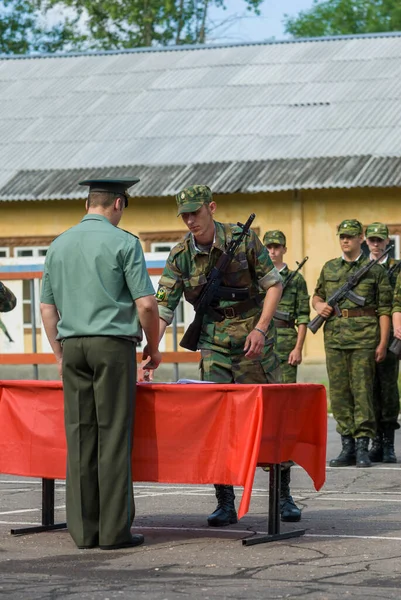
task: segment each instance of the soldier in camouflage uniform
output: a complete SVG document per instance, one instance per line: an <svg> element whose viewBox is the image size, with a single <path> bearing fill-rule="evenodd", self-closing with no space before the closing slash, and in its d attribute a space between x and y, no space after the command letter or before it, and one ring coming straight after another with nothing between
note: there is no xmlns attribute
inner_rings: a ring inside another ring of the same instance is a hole
<svg viewBox="0 0 401 600"><path fill-rule="evenodd" d="M397 463L394 447L394 438L395 430L399 429L398 418L400 404L398 386L399 360L393 353L388 351L384 361L376 364L376 372L374 390L374 403L377 431L368 455L372 462ZM369 224L365 231L366 241L370 251L370 259L376 259L381 255L389 243L389 232L386 225L379 222ZM401 261L393 259L387 255L379 264L385 269L389 276L391 286L394 291ZM394 337L390 335L389 345Z"/></svg>
<svg viewBox="0 0 401 600"><path fill-rule="evenodd" d="M356 464L357 467L370 467L371 463L368 454L369 438L374 438L376 434L376 423L373 404L373 388L376 363L382 362L386 355L390 329L390 319L392 296L392 290L385 270L379 265L374 265L353 290L357 294L365 299L365 305L360 307L347 297L340 304L341 316L337 316L327 303L327 299L346 282L347 278L369 262L368 258L360 251L363 240L363 228L359 221L352 219L343 221L338 228L338 233L343 256L329 261L324 265L318 280L312 303L317 313L327 319L324 329L326 360L330 389L331 406L342 441L342 450L338 457L330 461L330 466L341 467Z"/></svg>
<svg viewBox="0 0 401 600"><path fill-rule="evenodd" d="M220 383L274 383L280 380L279 361L274 351L275 331L273 323L273 316L281 296L282 285L280 276L270 259L267 251L254 232L250 230L250 236L243 240L223 277L219 293L219 302L204 318L198 346L201 351L201 379ZM158 301L160 321L160 339L164 334L167 325L172 322L174 311L182 295L192 304L196 302L205 283L207 276L235 234L241 231L236 225L216 222L213 218L216 207L210 188L204 185L196 185L184 189L176 195L178 211L189 231L185 238L172 249L160 280L156 297ZM215 484L218 506L208 518L209 526L224 526L237 522L233 486ZM240 295L241 299L232 297L233 287Z"/></svg>
<svg viewBox="0 0 401 600"><path fill-rule="evenodd" d="M302 275L298 272L284 290L277 310L289 314L289 321L275 317L274 322L277 332L276 352L280 360L282 383L296 383L297 375L297 367L302 361L302 351L310 316L309 297L305 280ZM287 251L286 244L286 238L283 232L276 230L265 232L263 242L269 252L270 258L282 277L284 284L291 273L287 265L283 260L284 255Z"/></svg>

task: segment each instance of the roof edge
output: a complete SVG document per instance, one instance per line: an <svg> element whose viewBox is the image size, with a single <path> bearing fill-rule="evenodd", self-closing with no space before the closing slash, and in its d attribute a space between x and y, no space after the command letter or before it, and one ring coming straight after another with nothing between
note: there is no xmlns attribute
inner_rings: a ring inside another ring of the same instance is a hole
<svg viewBox="0 0 401 600"><path fill-rule="evenodd" d="M326 42L344 40L401 37L401 31L396 32L383 32L364 34L354 34L334 36L295 38L277 40L273 39L251 42L236 42L201 44L189 44L153 47L145 47L104 51L96 50L91 50L79 52L66 52L19 54L14 55L0 54L0 60L15 60L30 59L53 58L62 58L88 56L100 56L156 52L171 52L219 49L224 48L248 46L257 46L281 44L295 44L309 42Z"/></svg>

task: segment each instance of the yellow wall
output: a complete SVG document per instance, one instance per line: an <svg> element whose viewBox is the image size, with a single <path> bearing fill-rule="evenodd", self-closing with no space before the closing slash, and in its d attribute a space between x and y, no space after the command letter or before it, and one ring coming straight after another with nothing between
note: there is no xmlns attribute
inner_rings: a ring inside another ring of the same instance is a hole
<svg viewBox="0 0 401 600"><path fill-rule="evenodd" d="M301 192L287 192L225 195L214 196L217 203L216 219L225 222L245 221L251 212L257 213L253 226L260 228L261 236L268 229L282 229L287 237L288 252L285 258L291 268L307 254L309 258L302 271L307 281L310 294L312 293L321 268L325 261L340 255L335 226L344 218L358 218L364 225L374 221L381 221L393 226L401 223L401 212L399 205L401 190L396 188L387 189L323 190L309 190ZM0 202L1 235L5 237L34 235L55 236L78 222L85 214L84 201L43 201L39 202ZM119 226L134 233L185 230L182 220L177 218L175 200L171 198L139 198L132 200ZM308 333L305 351L305 361L321 361L324 357L321 331L315 335Z"/></svg>

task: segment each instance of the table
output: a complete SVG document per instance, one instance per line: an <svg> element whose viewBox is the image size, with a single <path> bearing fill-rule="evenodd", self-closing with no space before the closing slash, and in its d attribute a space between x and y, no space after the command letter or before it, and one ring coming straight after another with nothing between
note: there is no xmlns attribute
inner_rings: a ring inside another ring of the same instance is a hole
<svg viewBox="0 0 401 600"><path fill-rule="evenodd" d="M326 395L324 385L312 384L261 385L245 384L167 384L138 383L132 468L134 481L197 484L219 483L242 486L244 490L238 512L239 519L245 515L249 508L256 465L271 465L269 487L269 540L298 535L304 532L279 533L279 499L280 471L279 463L292 459L307 471L318 491L325 482L327 420ZM64 428L62 382L34 381L0 381L0 473L42 478L42 527L36 529L56 528L52 503L52 483L54 504L54 479L65 479L66 449ZM250 538L248 546L258 538Z"/></svg>

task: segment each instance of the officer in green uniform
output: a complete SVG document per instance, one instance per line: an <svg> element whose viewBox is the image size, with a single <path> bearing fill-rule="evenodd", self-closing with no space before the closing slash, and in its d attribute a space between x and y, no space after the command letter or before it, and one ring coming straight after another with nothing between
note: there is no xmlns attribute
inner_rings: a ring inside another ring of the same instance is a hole
<svg viewBox="0 0 401 600"><path fill-rule="evenodd" d="M297 367L302 361L302 352L308 324L310 317L309 297L305 280L302 275L298 272L284 290L277 310L288 314L289 320L282 320L275 316L274 321L277 332L276 352L280 360L282 383L296 383L297 377ZM278 230L272 230L265 233L263 241L269 252L270 257L273 263L278 270L285 284L286 280L292 272L284 262L283 258L287 251L285 234Z"/></svg>
<svg viewBox="0 0 401 600"><path fill-rule="evenodd" d="M337 316L333 310L327 303L327 299L346 282L347 278L369 262L368 258L362 254L363 230L361 223L353 218L342 221L338 228L342 257L331 260L324 265L319 277L312 302L317 313L327 319L324 328L324 336L327 368L330 388L330 397L333 414L337 422L337 430L342 440L342 450L338 457L330 461L330 466L342 467L354 464L358 467L370 467L371 463L368 454L369 438L374 438L376 433L376 424L373 403L373 388L376 364L385 359L389 337L392 290L385 270L379 265L374 265L352 291L365 299L363 308L347 298L340 302L341 316Z"/></svg>
<svg viewBox="0 0 401 600"><path fill-rule="evenodd" d="M249 236L243 240L223 277L218 304L205 316L198 346L201 351L201 379L220 383L274 383L280 381L279 361L274 351L275 332L273 318L282 290L281 278L271 261L266 249L252 230ZM216 207L210 188L204 185L196 185L181 190L176 197L178 211L189 231L185 238L172 249L160 280L157 296L160 320L160 339L164 334L167 325L172 322L174 311L182 295L193 305L197 300L209 273L235 234L241 231L236 225L216 222L213 218ZM234 502L234 491L232 486L216 484L217 509L207 518L210 526L223 526L238 522Z"/></svg>
<svg viewBox="0 0 401 600"><path fill-rule="evenodd" d="M393 353L388 351L384 361L376 364L376 373L374 389L374 402L377 431L368 455L372 462L397 463L394 447L394 438L395 430L399 429L398 418L400 404L398 387L399 359ZM365 233L367 245L370 251L370 259L377 259L390 243L388 227L384 224L377 221L367 226ZM401 261L393 259L386 255L379 264L385 269L389 277L391 286L394 291L398 272ZM394 337L390 335L389 345Z"/></svg>
<svg viewBox="0 0 401 600"><path fill-rule="evenodd" d="M130 529L135 511L132 486L131 458L136 382L136 344L142 340L142 327L149 342L143 358L150 357L149 368L157 368L161 358L158 348L158 313L152 284L148 275L141 245L137 237L117 227L128 203L128 188L140 180L132 178L117 180L110 179L82 181L81 185L91 186L86 204L87 214L79 224L63 233L53 241L47 253L42 283L41 310L43 323L63 378L67 453L66 509L68 530L79 548L99 547L107 550L136 546L144 542L142 534L131 535Z"/></svg>

